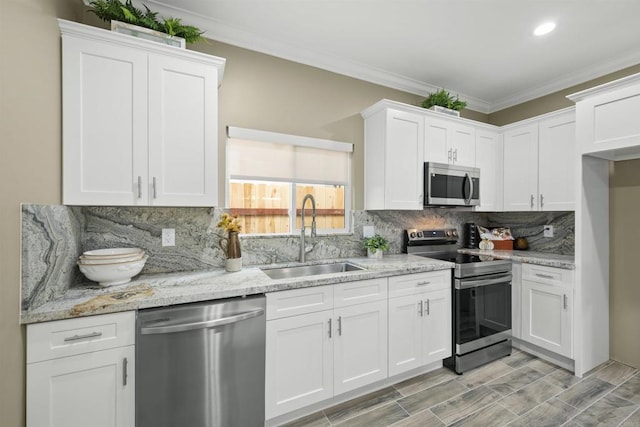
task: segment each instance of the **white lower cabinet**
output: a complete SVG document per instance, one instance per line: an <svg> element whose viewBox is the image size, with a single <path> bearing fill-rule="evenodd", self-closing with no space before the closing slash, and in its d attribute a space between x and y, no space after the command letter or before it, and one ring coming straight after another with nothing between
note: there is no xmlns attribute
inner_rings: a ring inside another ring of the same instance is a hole
<svg viewBox="0 0 640 427"><path fill-rule="evenodd" d="M452 348L451 323L451 293L450 270L441 271L394 277L389 279L389 376L395 375L451 356Z"/></svg>
<svg viewBox="0 0 640 427"><path fill-rule="evenodd" d="M545 349L569 358L573 356L572 348L573 284L573 271L569 270L525 264L522 268L521 296L522 300L522 330L521 339Z"/></svg>
<svg viewBox="0 0 640 427"><path fill-rule="evenodd" d="M266 420L283 414L380 380L387 378L387 279L373 279L325 286L291 290L267 294L266 362ZM310 311L305 314L300 314L303 309Z"/></svg>
<svg viewBox="0 0 640 427"><path fill-rule="evenodd" d="M27 427L51 427L55 426L76 427L92 426L103 427L133 427L135 423L135 312L128 312L27 325Z"/></svg>

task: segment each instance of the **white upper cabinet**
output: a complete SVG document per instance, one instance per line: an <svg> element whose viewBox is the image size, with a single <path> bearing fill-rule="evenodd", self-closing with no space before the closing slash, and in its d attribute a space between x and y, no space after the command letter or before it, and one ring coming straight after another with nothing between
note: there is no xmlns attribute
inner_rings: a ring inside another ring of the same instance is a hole
<svg viewBox="0 0 640 427"><path fill-rule="evenodd" d="M480 199L480 205L476 207L476 211L503 211L503 191L504 187L503 168L503 142L502 135L497 131L481 129L477 129L475 146L476 152L476 166L481 170Z"/></svg>
<svg viewBox="0 0 640 427"><path fill-rule="evenodd" d="M571 210L575 209L575 168L578 158L575 149L575 112L571 109L550 114L538 119L528 120L522 124L508 127L504 134L504 211L543 211Z"/></svg>
<svg viewBox="0 0 640 427"><path fill-rule="evenodd" d="M214 206L218 203L217 192L217 88L222 76L224 59L159 44L71 22L59 20L62 33L63 59L63 203L74 205Z"/></svg>
<svg viewBox="0 0 640 427"><path fill-rule="evenodd" d="M571 210L575 209L575 174L578 158L575 148L576 143L575 136L575 113L572 111L540 121L539 126L539 142L538 149L539 175L538 179L539 203L540 210L550 211Z"/></svg>
<svg viewBox="0 0 640 427"><path fill-rule="evenodd" d="M365 209L372 210L419 210L423 208L423 159L424 117L419 114L387 108L378 110L370 116L365 116L365 190L364 199Z"/></svg>
<svg viewBox="0 0 640 427"><path fill-rule="evenodd" d="M577 140L579 141L578 152L610 160L624 160L640 158L640 121L637 117L637 113L640 109L640 73L630 76L568 96L576 103L577 122L588 124L580 127Z"/></svg>
<svg viewBox="0 0 640 427"><path fill-rule="evenodd" d="M538 124L534 123L507 130L504 135L504 211L526 211L538 209L538 189L537 185L538 169Z"/></svg>
<svg viewBox="0 0 640 427"><path fill-rule="evenodd" d="M474 167L476 162L476 153L475 128L472 126L456 122L455 119L448 119L428 116L425 120L425 135L424 158L426 162L433 162L459 165L463 166Z"/></svg>

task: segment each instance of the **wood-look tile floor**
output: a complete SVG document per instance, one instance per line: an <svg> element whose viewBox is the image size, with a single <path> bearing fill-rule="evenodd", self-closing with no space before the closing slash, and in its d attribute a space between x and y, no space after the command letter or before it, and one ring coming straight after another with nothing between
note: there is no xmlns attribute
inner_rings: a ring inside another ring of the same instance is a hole
<svg viewBox="0 0 640 427"><path fill-rule="evenodd" d="M598 426L640 427L640 372L636 369L614 361L610 361L598 367L580 380L569 372L528 354L514 349L512 355L459 376L444 367L313 414L287 424L287 427L359 426L368 427L389 427L474 426L482 427L515 426L585 427Z"/></svg>

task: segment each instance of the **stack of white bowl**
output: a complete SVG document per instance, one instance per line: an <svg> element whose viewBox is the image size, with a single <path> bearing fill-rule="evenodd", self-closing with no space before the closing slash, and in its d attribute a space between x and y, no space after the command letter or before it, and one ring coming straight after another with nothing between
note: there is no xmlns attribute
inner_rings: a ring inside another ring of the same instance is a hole
<svg viewBox="0 0 640 427"><path fill-rule="evenodd" d="M127 283L142 270L148 257L142 249L138 248L112 248L87 251L82 254L78 260L78 265L82 273L89 279L97 282L103 286L110 286L123 284Z"/></svg>

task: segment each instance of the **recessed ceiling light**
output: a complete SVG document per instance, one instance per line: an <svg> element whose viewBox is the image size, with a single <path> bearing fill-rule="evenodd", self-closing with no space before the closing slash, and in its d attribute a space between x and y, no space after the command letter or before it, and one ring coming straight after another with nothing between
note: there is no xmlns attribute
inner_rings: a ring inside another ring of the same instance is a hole
<svg viewBox="0 0 640 427"><path fill-rule="evenodd" d="M534 35L539 36L541 36L549 33L555 29L556 25L556 24L552 22L548 22L540 25L534 30Z"/></svg>

